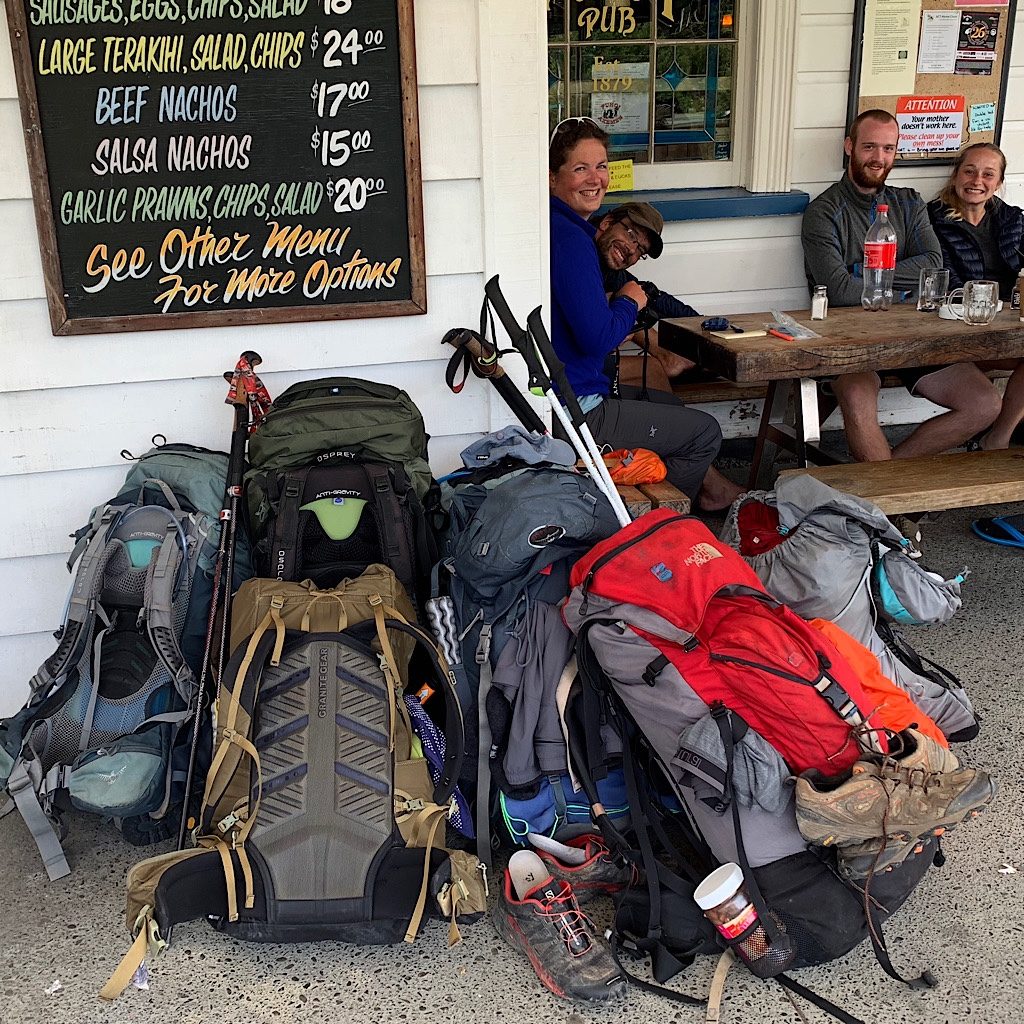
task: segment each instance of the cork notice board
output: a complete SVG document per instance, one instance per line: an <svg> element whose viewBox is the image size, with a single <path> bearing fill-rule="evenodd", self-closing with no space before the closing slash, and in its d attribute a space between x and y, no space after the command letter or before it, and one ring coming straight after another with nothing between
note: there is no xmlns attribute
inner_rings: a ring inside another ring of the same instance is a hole
<svg viewBox="0 0 1024 1024"><path fill-rule="evenodd" d="M986 3L975 0L856 0L848 109L848 124L862 111L878 107L891 112L900 123L899 164L951 163L963 148L977 142L999 142L1004 109L1016 0L996 0Z"/></svg>

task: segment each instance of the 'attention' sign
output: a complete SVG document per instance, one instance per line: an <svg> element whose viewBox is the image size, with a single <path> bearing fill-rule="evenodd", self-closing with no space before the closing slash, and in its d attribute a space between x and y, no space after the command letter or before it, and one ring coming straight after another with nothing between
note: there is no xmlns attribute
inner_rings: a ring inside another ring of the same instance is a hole
<svg viewBox="0 0 1024 1024"><path fill-rule="evenodd" d="M7 0L53 331L71 333L420 313L426 310L411 0Z"/></svg>

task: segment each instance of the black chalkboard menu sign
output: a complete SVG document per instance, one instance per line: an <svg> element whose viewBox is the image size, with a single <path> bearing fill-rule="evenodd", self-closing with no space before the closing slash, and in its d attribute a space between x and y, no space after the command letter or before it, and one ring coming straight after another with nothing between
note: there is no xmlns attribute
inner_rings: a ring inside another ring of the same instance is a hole
<svg viewBox="0 0 1024 1024"><path fill-rule="evenodd" d="M412 0L6 0L53 331L60 334L414 314L426 310Z"/></svg>

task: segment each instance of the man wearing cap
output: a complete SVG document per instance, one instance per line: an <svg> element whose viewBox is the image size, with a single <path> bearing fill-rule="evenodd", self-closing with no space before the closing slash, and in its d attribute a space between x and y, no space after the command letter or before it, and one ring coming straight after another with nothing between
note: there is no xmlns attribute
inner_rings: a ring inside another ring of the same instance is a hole
<svg viewBox="0 0 1024 1024"><path fill-rule="evenodd" d="M590 219L596 230L595 241L602 269L605 292L616 294L627 281L639 282L629 269L646 258L657 259L662 254L664 221L660 213L648 203L630 202L621 205L604 215L596 214ZM653 386L667 386L667 378L675 376L694 366L693 362L673 352L660 348L656 328L649 331L650 352L664 370L664 380L651 380ZM659 291L648 303L646 308L654 312L658 318L698 316L698 311L669 293ZM620 369L625 380L636 375L629 371L620 358Z"/></svg>

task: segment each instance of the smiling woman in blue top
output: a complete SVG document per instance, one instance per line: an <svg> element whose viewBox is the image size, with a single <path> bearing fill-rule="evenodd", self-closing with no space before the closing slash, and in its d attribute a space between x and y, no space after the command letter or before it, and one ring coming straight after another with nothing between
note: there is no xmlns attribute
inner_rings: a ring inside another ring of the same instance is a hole
<svg viewBox="0 0 1024 1024"><path fill-rule="evenodd" d="M617 448L643 447L658 453L666 463L669 480L705 510L724 509L742 490L710 467L721 445L721 428L712 416L687 408L673 394L650 390L648 402L638 400L639 390L623 385L619 399L610 396L610 381L604 370L606 358L633 330L638 312L646 306L647 295L635 281L628 281L610 298L605 294L595 238L596 229L587 219L600 208L608 187L607 134L590 118L572 118L556 126L549 150L551 247L552 341L597 441ZM644 236L639 242L649 249L651 240Z"/></svg>

